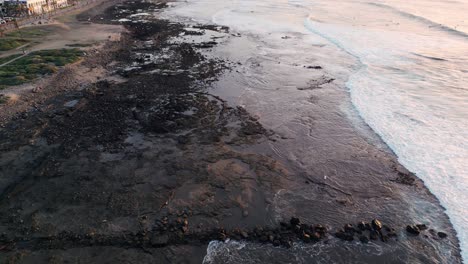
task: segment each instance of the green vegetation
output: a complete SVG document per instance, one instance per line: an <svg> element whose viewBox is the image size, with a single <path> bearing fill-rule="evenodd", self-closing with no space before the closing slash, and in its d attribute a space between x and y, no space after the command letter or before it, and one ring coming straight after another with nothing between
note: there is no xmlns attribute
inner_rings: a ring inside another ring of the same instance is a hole
<svg viewBox="0 0 468 264"><path fill-rule="evenodd" d="M77 61L84 53L78 49L60 49L58 50L44 50L33 52L11 63L0 68L0 90L1 87L18 85L29 82L41 76L54 73L58 70L58 67ZM11 56L2 59L8 61L15 58ZM12 56L18 56L17 54Z"/></svg>
<svg viewBox="0 0 468 264"><path fill-rule="evenodd" d="M37 40L51 33L55 30L56 26L44 26L42 27L36 27L24 28L5 34L5 36L0 39L0 51L6 51L14 49L26 44L37 44Z"/></svg>
<svg viewBox="0 0 468 264"><path fill-rule="evenodd" d="M0 39L0 51L4 51L14 49L23 45L29 43L29 41L24 39L8 38L4 38Z"/></svg>
<svg viewBox="0 0 468 264"><path fill-rule="evenodd" d="M1 65L14 59L22 55L20 54L17 54L9 56L1 58L0 59L0 65Z"/></svg>
<svg viewBox="0 0 468 264"><path fill-rule="evenodd" d="M53 26L46 26L42 27L38 27L24 28L8 33L4 36L14 38L37 38L42 37L53 32L54 29Z"/></svg>

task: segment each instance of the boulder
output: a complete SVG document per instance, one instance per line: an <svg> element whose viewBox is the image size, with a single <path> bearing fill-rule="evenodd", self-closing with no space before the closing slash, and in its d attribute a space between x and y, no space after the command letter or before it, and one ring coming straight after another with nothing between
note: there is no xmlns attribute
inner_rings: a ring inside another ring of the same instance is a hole
<svg viewBox="0 0 468 264"><path fill-rule="evenodd" d="M373 221L372 219L371 225L372 223L372 227L373 229L378 231L382 229L382 224L378 219L374 219Z"/></svg>
<svg viewBox="0 0 468 264"><path fill-rule="evenodd" d="M437 235L441 238L443 239L447 237L448 235L446 233L442 232L438 232Z"/></svg>
<svg viewBox="0 0 468 264"><path fill-rule="evenodd" d="M321 235L320 233L316 232L312 234L311 235L311 239L315 241L316 241L320 240L322 236Z"/></svg>
<svg viewBox="0 0 468 264"><path fill-rule="evenodd" d="M243 238L246 239L249 237L248 233L245 231L241 231L240 233Z"/></svg>
<svg viewBox="0 0 468 264"><path fill-rule="evenodd" d="M163 235L156 235L152 237L151 241L150 241L153 246L158 247L163 247L167 245L169 241L169 236L165 234L161 234Z"/></svg>
<svg viewBox="0 0 468 264"><path fill-rule="evenodd" d="M369 229L370 226L369 223L367 223L363 221L359 222L357 227L361 230L363 231Z"/></svg>
<svg viewBox="0 0 468 264"><path fill-rule="evenodd" d="M429 228L424 224L417 224L419 225L415 225L419 228L420 231L426 230Z"/></svg>
<svg viewBox="0 0 468 264"><path fill-rule="evenodd" d="M414 225L407 225L406 230L409 233L415 235L419 235L420 233L420 228L419 230L418 226Z"/></svg>
<svg viewBox="0 0 468 264"><path fill-rule="evenodd" d="M379 235L378 231L374 230L371 230L370 235L370 239L373 240L377 240L379 236Z"/></svg>
<svg viewBox="0 0 468 264"><path fill-rule="evenodd" d="M352 224L346 224L344 227L345 232L352 233L354 233L356 231Z"/></svg>
<svg viewBox="0 0 468 264"><path fill-rule="evenodd" d="M349 241L353 241L354 239L354 238L353 234L345 232L344 230L339 230L339 231L335 233L335 236L340 239L342 240Z"/></svg>
<svg viewBox="0 0 468 264"><path fill-rule="evenodd" d="M296 226L301 224L299 223L301 223L299 218L293 217L290 219L290 222L291 226Z"/></svg>
<svg viewBox="0 0 468 264"><path fill-rule="evenodd" d="M364 235L361 235L359 238L359 239L362 243L366 244L370 241L368 237Z"/></svg>

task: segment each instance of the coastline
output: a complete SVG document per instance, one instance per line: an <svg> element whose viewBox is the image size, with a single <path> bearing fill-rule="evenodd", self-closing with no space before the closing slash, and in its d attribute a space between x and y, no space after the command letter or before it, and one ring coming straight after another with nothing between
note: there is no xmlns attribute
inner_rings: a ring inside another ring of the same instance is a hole
<svg viewBox="0 0 468 264"><path fill-rule="evenodd" d="M238 238L257 243L255 227L260 226L270 232L281 222L295 216L308 224L322 224L330 231L325 241L332 240L330 251L351 255L352 259L374 261L385 259L427 262L461 262L455 233L436 198L428 192L421 181L397 163L396 157L359 118L356 113L344 111L352 108L349 95L342 87L345 77L334 76L321 80L322 72L314 73L320 78L303 89L274 89L242 97L243 75L248 71L263 73L261 58L250 60L251 51L255 53L256 37L242 35L214 25L185 25L146 17L137 22L124 23L129 31L120 42L109 43L86 58L81 67L90 71L100 69L98 76L78 85L74 72L65 92L60 89L39 101L34 110L10 120L1 131L2 191L0 210L5 213L1 222L3 251L1 258L24 263L37 259L52 258L57 261L80 257L96 263L104 259L119 261L199 261L204 257L208 241L215 239ZM336 242L335 235L344 224L369 221L375 218L396 229L398 240L370 243L382 248L380 254L359 253L360 243ZM118 20L150 10L156 12L166 4L123 3L101 15L99 7L88 13L93 22L119 24ZM439 239L428 231L416 238L405 233L405 226L413 224L425 224L449 235L447 239ZM320 70L298 65L301 75ZM267 98L281 98L283 108L276 109L277 104ZM60 86L62 78L55 78L55 85ZM351 253L342 252L344 247L352 248ZM182 36L176 43L168 40ZM77 101L71 108L64 105ZM298 102L303 112L297 112ZM278 119L279 114L289 119Z"/></svg>

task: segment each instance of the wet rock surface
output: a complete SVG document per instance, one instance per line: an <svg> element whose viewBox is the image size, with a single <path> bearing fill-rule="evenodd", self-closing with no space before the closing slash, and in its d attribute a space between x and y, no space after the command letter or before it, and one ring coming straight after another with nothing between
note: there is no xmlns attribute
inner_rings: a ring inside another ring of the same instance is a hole
<svg viewBox="0 0 468 264"><path fill-rule="evenodd" d="M69 81L65 84L62 76L52 79L50 85L69 85L59 93L53 93L37 102L33 110L21 113L2 124L4 128L0 132L1 167L0 236L1 262L27 263L33 259L46 263L49 254L58 259L69 259L68 254L76 248L85 248L85 252L95 252L102 248L137 248L137 253L131 252L123 258L134 259L139 254L149 254L145 248L154 249L152 261L165 259L171 252L188 250L190 254L169 257L170 261L200 262L209 241L218 238L260 239L251 231L257 225L264 226L268 218L265 208L265 198L274 194L288 170L271 157L236 150L237 146L268 140L272 133L264 128L241 107L229 106L223 99L208 93L206 88L224 71L228 69L230 63L214 58L207 58L198 51L207 47L189 43L174 43L169 40L186 32L183 25L153 18L125 22L126 31L119 43L108 43L103 50L91 52L82 65L90 70L103 66L109 74L97 82L84 84L73 80L73 72L67 72ZM102 23L121 23L114 20L129 17L144 10L155 11L166 5L141 2L130 2L114 6L106 3L104 13L93 11L81 15L82 19ZM227 28L207 25L197 28L229 34ZM95 253L81 253L80 258L84 259ZM226 233L219 231L221 221ZM214 47L215 42L205 43ZM190 256L199 254L196 260ZM100 263L96 257L91 261Z"/></svg>

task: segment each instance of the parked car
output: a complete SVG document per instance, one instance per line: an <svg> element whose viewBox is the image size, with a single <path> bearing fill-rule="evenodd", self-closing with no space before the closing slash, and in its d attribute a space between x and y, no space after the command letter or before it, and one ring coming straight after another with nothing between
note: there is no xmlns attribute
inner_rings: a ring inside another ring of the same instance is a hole
<svg viewBox="0 0 468 264"><path fill-rule="evenodd" d="M7 22L5 20L1 19L0 20L0 24L6 24Z"/></svg>
<svg viewBox="0 0 468 264"><path fill-rule="evenodd" d="M11 17L4 17L3 20L5 20L7 22L11 22L17 20L15 18Z"/></svg>

